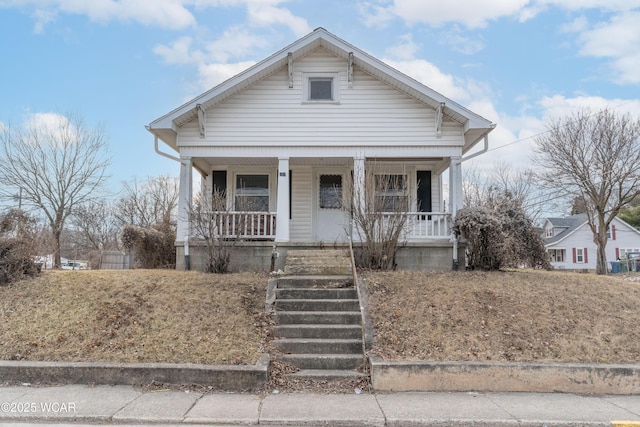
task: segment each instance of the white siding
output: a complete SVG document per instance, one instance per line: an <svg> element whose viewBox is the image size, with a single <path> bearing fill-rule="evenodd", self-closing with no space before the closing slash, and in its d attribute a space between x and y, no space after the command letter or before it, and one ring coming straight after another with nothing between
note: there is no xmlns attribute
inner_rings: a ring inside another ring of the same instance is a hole
<svg viewBox="0 0 640 427"><path fill-rule="evenodd" d="M291 202L292 216L290 223L290 239L292 242L305 241L312 241L312 208L313 204L312 195L312 171L311 167L292 167L292 198Z"/></svg>
<svg viewBox="0 0 640 427"><path fill-rule="evenodd" d="M462 126L445 118L440 139L435 136L434 110L422 104L355 68L353 87L348 89L346 73L346 63L322 48L305 57L294 63L294 88L289 88L286 68L239 94L207 111L206 139L200 138L196 119L185 125L179 130L179 146L213 146L261 145L296 146L302 145L329 146L360 146L419 145L463 146ZM303 103L303 73L309 72L339 72L340 87L339 103Z"/></svg>

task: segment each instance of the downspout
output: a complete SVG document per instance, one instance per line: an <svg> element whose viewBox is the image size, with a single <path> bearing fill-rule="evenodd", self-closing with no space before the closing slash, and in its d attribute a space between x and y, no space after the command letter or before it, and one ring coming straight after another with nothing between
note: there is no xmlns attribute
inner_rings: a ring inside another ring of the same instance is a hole
<svg viewBox="0 0 640 427"><path fill-rule="evenodd" d="M190 240L189 230L184 237L184 256L185 270L190 271L190 257L189 238ZM154 148L156 153L162 156L180 163L183 164L183 160L178 157L169 154L164 152L160 151L158 141L158 136L154 134ZM150 130L150 127L147 126L147 130ZM191 227L186 227L189 229Z"/></svg>
<svg viewBox="0 0 640 427"><path fill-rule="evenodd" d="M460 166L462 162L469 160L487 152L489 147L488 136L490 130L485 133L484 138L484 145L483 149L477 152L461 158L460 160L455 163ZM453 248L452 249L452 270L457 271L459 267L458 252L458 240L456 236L452 233ZM491 124L491 130L495 129L495 124Z"/></svg>

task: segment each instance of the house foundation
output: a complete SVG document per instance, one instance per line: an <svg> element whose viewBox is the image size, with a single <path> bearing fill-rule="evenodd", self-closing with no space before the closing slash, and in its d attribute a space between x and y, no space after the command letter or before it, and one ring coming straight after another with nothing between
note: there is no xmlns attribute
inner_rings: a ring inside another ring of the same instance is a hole
<svg viewBox="0 0 640 427"><path fill-rule="evenodd" d="M289 250L322 249L347 249L349 244L343 243L322 244L318 242L300 243L278 243L263 241L255 241L251 242L238 242L229 248L231 255L230 272L266 272L284 270L285 261ZM408 243L399 248L396 258L397 270L431 271L435 270L444 271L452 269L453 248L451 243L445 242L430 242L426 243ZM187 258L191 270L200 271L205 271L207 252L203 241L190 242L189 249L189 258L185 257L185 247L183 242L176 242L176 269L185 270ZM464 245L459 245L458 252L460 257L459 262L460 269L464 269ZM355 244L354 251L358 250L357 244Z"/></svg>

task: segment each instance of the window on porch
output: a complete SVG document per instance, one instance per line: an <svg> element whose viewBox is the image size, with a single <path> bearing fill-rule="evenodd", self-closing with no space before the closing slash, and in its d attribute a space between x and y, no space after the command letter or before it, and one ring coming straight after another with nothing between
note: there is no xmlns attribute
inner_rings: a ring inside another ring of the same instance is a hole
<svg viewBox="0 0 640 427"><path fill-rule="evenodd" d="M409 204L408 183L407 176L403 174L377 174L375 177L375 201L374 210L380 212L405 212L409 210Z"/></svg>
<svg viewBox="0 0 640 427"><path fill-rule="evenodd" d="M269 212L269 176L265 174L261 175L237 174L236 179L235 210L239 212Z"/></svg>

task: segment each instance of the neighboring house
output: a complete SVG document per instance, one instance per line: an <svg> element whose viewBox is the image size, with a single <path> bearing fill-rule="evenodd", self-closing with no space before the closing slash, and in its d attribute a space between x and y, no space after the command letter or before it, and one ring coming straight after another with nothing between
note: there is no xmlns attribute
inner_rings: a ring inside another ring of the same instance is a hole
<svg viewBox="0 0 640 427"><path fill-rule="evenodd" d="M581 270L585 269L596 270L596 255L597 247L593 240L593 234L587 222L586 214L580 214L562 218L549 218L545 220L543 228L543 236L546 248L552 265L559 269ZM640 232L619 218L614 218L607 233L609 237L606 248L606 258L609 263L625 257L629 253L640 252Z"/></svg>
<svg viewBox="0 0 640 427"><path fill-rule="evenodd" d="M243 202L251 202L254 212L247 229L241 231L243 239L233 250L242 251L234 268L268 269L274 244L280 254L276 266L282 265L287 249L345 245L350 218L335 196L352 180L357 191L364 187L365 171L371 170L404 184L402 188L390 189L406 207L407 222L406 241L398 260L399 268L450 269L455 255L450 233L451 218L462 205L462 161L477 154L467 154L481 141L486 149L494 124L319 27L311 33L241 73L152 122L146 127L154 136L157 153L181 162L177 251L177 269L184 268L183 254L189 248L192 265L197 269L199 245L190 232L188 208L193 196L192 169L200 173L205 191L224 190L229 211L240 211ZM449 183L448 210L444 207L443 175L447 170ZM158 149L159 139L179 155L173 156ZM246 213L236 212L237 219Z"/></svg>

